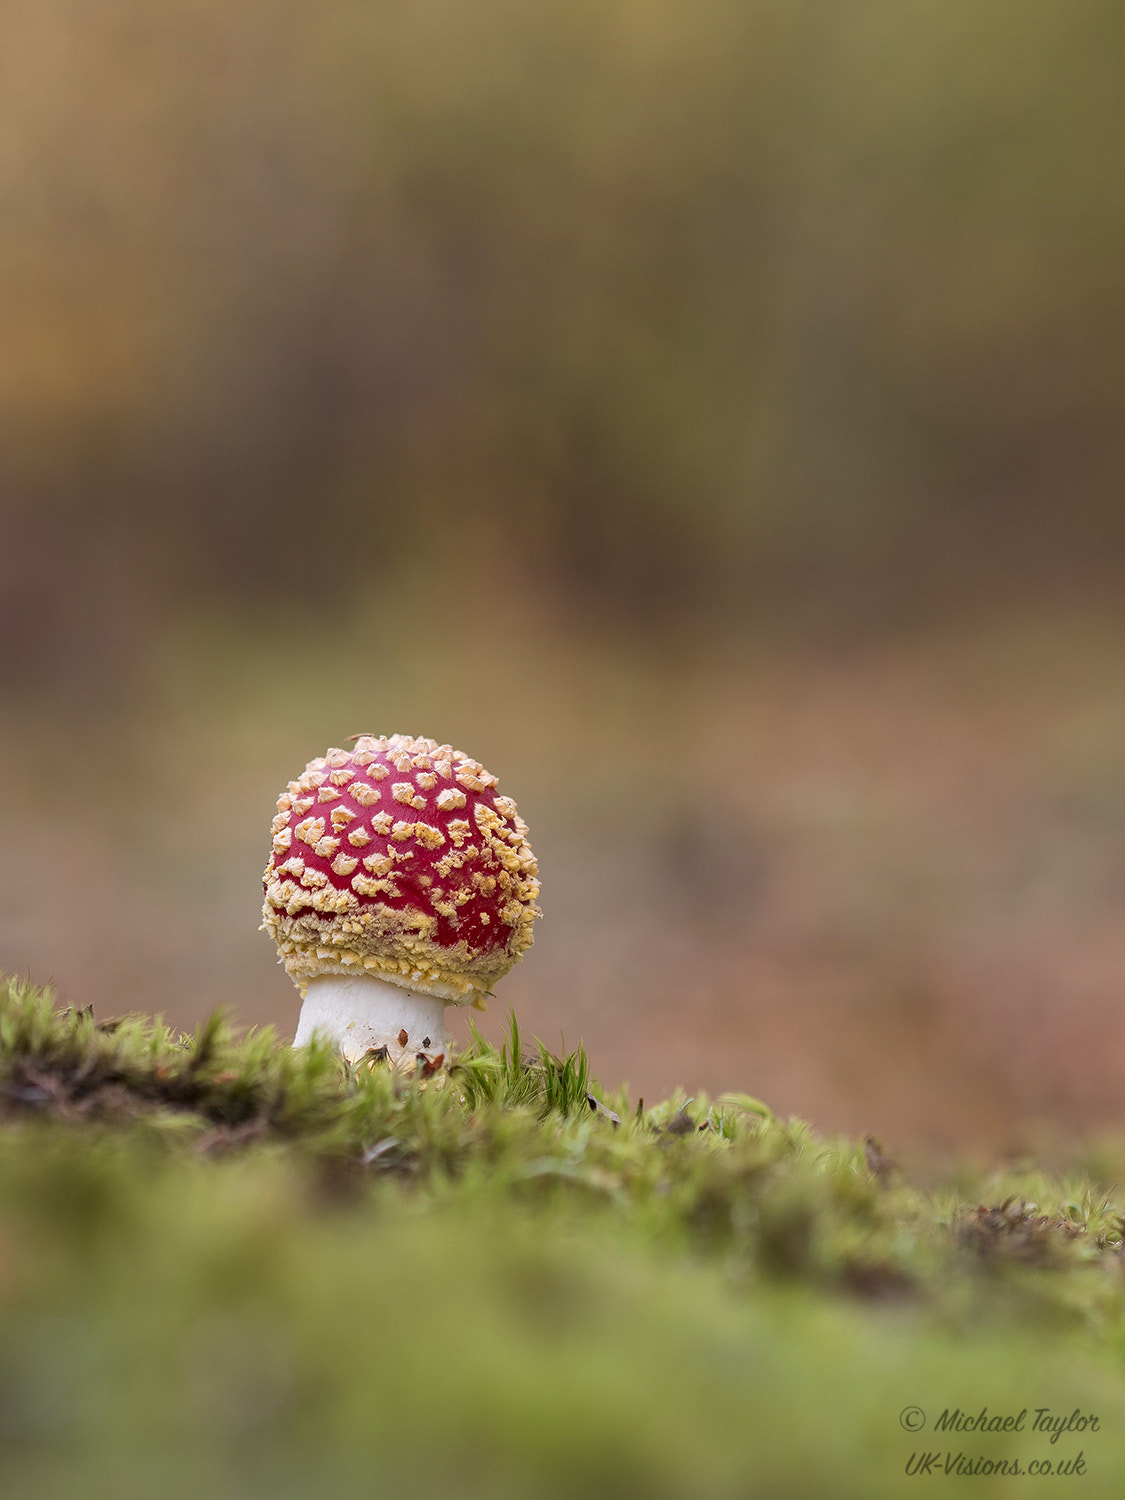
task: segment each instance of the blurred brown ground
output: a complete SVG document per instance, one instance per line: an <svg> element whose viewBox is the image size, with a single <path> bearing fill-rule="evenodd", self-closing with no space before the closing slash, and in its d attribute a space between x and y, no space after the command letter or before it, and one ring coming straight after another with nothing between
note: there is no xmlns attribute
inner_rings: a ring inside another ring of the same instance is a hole
<svg viewBox="0 0 1125 1500"><path fill-rule="evenodd" d="M276 791L313 755L355 731L432 733L485 760L528 818L544 881L539 938L484 1020L496 1036L509 1003L549 1043L585 1041L602 1079L651 1098L675 1086L746 1089L832 1129L870 1130L923 1151L1117 1126L1125 1044L1125 661L1123 456L1125 13L1108 1L819 5L656 0L389 6L114 0L2 0L0 32L0 737L9 795L0 835L0 968L55 980L67 1001L157 1010L184 1026L224 1002L244 1021L294 1024L296 997L256 927L267 828Z"/></svg>

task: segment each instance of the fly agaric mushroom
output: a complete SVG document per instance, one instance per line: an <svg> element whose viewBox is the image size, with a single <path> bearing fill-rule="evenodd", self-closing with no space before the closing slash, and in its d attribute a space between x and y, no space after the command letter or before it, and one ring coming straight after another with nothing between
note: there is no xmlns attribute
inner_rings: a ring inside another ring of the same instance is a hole
<svg viewBox="0 0 1125 1500"><path fill-rule="evenodd" d="M382 1047L393 1060L446 1051L444 1008L448 1003L484 1006L484 997L532 944L538 891L537 866L514 801L496 793L497 779L465 754L426 738L355 736L352 750L333 749L313 760L280 796L272 826L273 848L264 875L264 924L303 1000L294 1046L306 1045L315 1033L327 1034L352 1061Z"/></svg>

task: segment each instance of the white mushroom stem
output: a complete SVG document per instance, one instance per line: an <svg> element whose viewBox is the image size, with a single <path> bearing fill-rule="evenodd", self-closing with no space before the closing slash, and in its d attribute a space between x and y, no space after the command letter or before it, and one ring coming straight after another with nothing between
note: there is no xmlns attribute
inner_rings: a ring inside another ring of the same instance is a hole
<svg viewBox="0 0 1125 1500"><path fill-rule="evenodd" d="M422 1051L430 1056L448 1051L444 1021L445 1001L364 973L354 976L328 975L308 980L293 1047L306 1046L317 1033L331 1040L349 1061L357 1060L373 1049L387 1048L388 1056L395 1061L413 1058Z"/></svg>

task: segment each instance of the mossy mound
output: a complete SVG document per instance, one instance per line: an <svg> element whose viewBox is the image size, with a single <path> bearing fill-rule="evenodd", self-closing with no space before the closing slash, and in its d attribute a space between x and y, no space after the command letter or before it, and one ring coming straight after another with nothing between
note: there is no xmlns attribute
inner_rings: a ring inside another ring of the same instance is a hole
<svg viewBox="0 0 1125 1500"><path fill-rule="evenodd" d="M924 1190L910 1184L876 1144L830 1140L744 1096L669 1100L648 1111L600 1090L581 1053L561 1060L540 1047L525 1057L516 1028L499 1051L478 1040L444 1070L405 1076L380 1063L349 1068L325 1048L294 1052L266 1031L239 1038L220 1017L185 1037L141 1017L101 1023L25 985L0 988L0 1494L342 1499L353 1495L900 1496L916 1452L986 1464L1083 1463L1083 1495L1117 1495L1125 1468L1125 1283L1113 1152L1058 1178L1028 1166ZM932 1430L942 1411L978 1414L1028 1413L1017 1432ZM1053 1442L1036 1412L1087 1419ZM1003 1494L1040 1493L1043 1477L1006 1474ZM899 1420L907 1406L925 1413L917 1432Z"/></svg>

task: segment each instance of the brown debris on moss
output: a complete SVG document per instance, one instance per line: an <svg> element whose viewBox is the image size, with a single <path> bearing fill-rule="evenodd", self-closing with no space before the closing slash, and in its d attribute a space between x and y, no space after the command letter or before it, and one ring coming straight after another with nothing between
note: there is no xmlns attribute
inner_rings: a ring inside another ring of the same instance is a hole
<svg viewBox="0 0 1125 1500"><path fill-rule="evenodd" d="M1063 1246L1083 1232L1082 1227L1064 1218L1052 1218L1039 1212L1038 1205L1017 1197L1010 1197L1002 1203L988 1207L981 1205L955 1226L954 1235L958 1244L974 1252L984 1260L1001 1260L1019 1262L1030 1265L1048 1265L1057 1258Z"/></svg>

